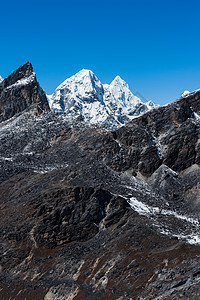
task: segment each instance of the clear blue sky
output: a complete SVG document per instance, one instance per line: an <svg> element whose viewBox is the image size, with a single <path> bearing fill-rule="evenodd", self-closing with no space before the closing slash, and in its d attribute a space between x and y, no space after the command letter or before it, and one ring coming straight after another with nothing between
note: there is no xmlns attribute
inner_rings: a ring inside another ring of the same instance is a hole
<svg viewBox="0 0 200 300"><path fill-rule="evenodd" d="M199 19L200 7L199 1L163 1L145 0L137 1L133 0L113 1L77 0L69 1L55 0L11 1L1 1L0 8L1 13L0 56L0 75L5 78L15 69L28 60L32 63L40 84L47 93L52 93L60 83L83 68L91 69L103 83L110 83L115 76L119 75L127 82L134 93L138 91L147 99L162 104L167 103L179 97L184 90L194 90L200 88L200 23Z"/></svg>

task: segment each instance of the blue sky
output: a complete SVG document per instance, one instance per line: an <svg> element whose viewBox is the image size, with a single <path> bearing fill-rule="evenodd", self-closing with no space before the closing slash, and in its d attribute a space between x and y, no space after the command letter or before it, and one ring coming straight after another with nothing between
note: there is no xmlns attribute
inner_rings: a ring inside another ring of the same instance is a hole
<svg viewBox="0 0 200 300"><path fill-rule="evenodd" d="M15 1L1 1L0 67L0 75L5 78L15 69L28 60L32 63L40 84L47 93L52 93L60 83L83 68L91 69L103 83L110 83L116 75L120 75L129 85L133 93L139 92L145 99L154 101L156 103L164 104L176 99L187 89L191 91L200 88L200 26L199 17L200 5L199 1L153 1L131 1L127 0L119 1L97 1L85 0L63 1L59 0L39 1Z"/></svg>

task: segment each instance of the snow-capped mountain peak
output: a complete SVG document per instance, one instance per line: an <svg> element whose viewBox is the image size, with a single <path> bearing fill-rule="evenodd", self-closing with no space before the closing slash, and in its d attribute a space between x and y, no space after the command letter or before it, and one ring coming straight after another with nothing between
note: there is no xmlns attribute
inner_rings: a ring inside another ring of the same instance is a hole
<svg viewBox="0 0 200 300"><path fill-rule="evenodd" d="M112 102L118 103L116 104L118 105L122 104L120 105L130 108L128 107L133 108L133 106L138 105L136 104L142 103L140 99L132 94L127 83L118 75L115 78L107 88L109 91L111 99L112 97Z"/></svg>
<svg viewBox="0 0 200 300"><path fill-rule="evenodd" d="M153 108L155 106L142 103L138 97L134 96L130 90L128 85L118 74L110 84L102 84L100 81L91 70L83 69L77 73L64 81L61 85L59 85L53 94L48 96L50 108L55 112L65 113L69 116L76 116L81 115L85 121L114 129L118 128L129 121L133 118Z"/></svg>
<svg viewBox="0 0 200 300"><path fill-rule="evenodd" d="M82 115L82 111L85 106L90 103L94 102L98 102L103 103L103 86L101 83L91 70L83 69L77 73L64 81L61 85L60 84L52 95L48 96L49 102L50 107L53 111L58 112L76 115Z"/></svg>
<svg viewBox="0 0 200 300"><path fill-rule="evenodd" d="M110 85L125 86L129 88L128 84L118 75L117 75L111 83Z"/></svg>
<svg viewBox="0 0 200 300"><path fill-rule="evenodd" d="M96 88L102 88L102 84L94 74L92 71L85 69L83 69L79 71L79 72L67 79L60 85L58 87L56 90L59 90L66 87L70 87L73 91L74 89L74 93L83 95L84 94L91 90L95 89Z"/></svg>
<svg viewBox="0 0 200 300"><path fill-rule="evenodd" d="M0 75L0 83L4 80Z"/></svg>

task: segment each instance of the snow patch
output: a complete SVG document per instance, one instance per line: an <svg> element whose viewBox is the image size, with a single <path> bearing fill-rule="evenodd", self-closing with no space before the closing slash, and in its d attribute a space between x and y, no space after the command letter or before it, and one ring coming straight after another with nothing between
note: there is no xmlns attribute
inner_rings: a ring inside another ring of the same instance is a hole
<svg viewBox="0 0 200 300"><path fill-rule="evenodd" d="M170 236L176 237L179 239L184 240L188 243L193 245L198 244L200 244L200 235L198 234L199 230L200 223L199 220L185 215L182 215L176 212L171 210L161 209L157 207L150 206L142 202L137 200L134 196L129 199L126 198L131 207L140 215L146 216L146 217L155 219L156 220L157 215L170 216L187 223L188 225L187 231L188 230L190 230L190 234L182 232L183 233L176 233L171 230L162 227L162 221L160 225L159 225L155 223L154 225L160 230L160 233Z"/></svg>
<svg viewBox="0 0 200 300"><path fill-rule="evenodd" d="M158 213L164 215L173 216L178 219L183 220L195 225L200 225L199 221L196 219L183 215L177 213L177 212L169 210L164 209L160 209L160 208L147 205L142 202L137 200L135 197L131 197L128 201L132 208L136 211L141 215L150 216Z"/></svg>
<svg viewBox="0 0 200 300"><path fill-rule="evenodd" d="M69 166L66 164L56 165L56 164L52 166L48 166L42 167L34 168L34 172L36 173L43 174L50 172L54 170L56 170Z"/></svg>
<svg viewBox="0 0 200 300"><path fill-rule="evenodd" d="M200 123L200 116L196 113L194 111L193 115L195 120L199 123Z"/></svg>
<svg viewBox="0 0 200 300"><path fill-rule="evenodd" d="M36 76L34 72L28 77L24 78L23 78L19 80L15 83L5 88L5 90L10 90L8 89L16 88L22 86L27 85L34 81L35 80L35 76Z"/></svg>
<svg viewBox="0 0 200 300"><path fill-rule="evenodd" d="M1 160L8 161L13 161L13 158L9 157L0 157Z"/></svg>
<svg viewBox="0 0 200 300"><path fill-rule="evenodd" d="M133 209L137 212L138 212L138 214L150 217L150 216L160 212L158 207L152 207L147 205L142 202L137 200L135 197L131 197L128 201L128 202Z"/></svg>
<svg viewBox="0 0 200 300"><path fill-rule="evenodd" d="M190 93L188 90L185 90L181 96L182 97L188 96Z"/></svg>
<svg viewBox="0 0 200 300"><path fill-rule="evenodd" d="M162 157L162 149L161 145L159 141L153 134L152 132L151 134L150 134L152 139L152 143L157 149L157 155L160 157Z"/></svg>

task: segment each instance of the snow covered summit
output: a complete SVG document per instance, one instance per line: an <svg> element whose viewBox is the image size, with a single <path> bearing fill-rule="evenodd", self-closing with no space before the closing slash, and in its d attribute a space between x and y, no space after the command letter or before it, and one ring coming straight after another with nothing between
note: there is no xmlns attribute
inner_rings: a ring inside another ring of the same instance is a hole
<svg viewBox="0 0 200 300"><path fill-rule="evenodd" d="M64 113L73 117L81 115L85 121L114 129L118 128L129 121L136 116L137 116L147 111L156 106L151 102L143 103L140 99L132 94L127 83L118 76L110 84L102 84L94 74L92 71L84 69L66 80L60 85L57 88L53 94L48 96L50 109L55 112Z"/></svg>
<svg viewBox="0 0 200 300"><path fill-rule="evenodd" d="M189 95L191 93L187 90L186 90L182 93L181 97L184 97Z"/></svg>

